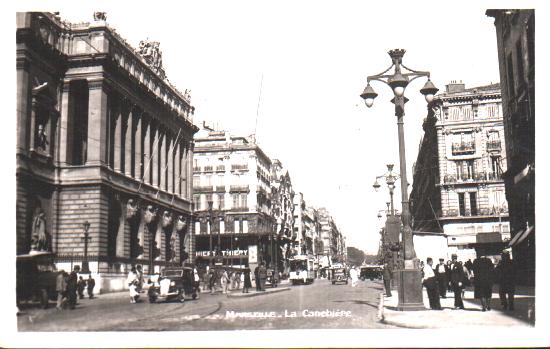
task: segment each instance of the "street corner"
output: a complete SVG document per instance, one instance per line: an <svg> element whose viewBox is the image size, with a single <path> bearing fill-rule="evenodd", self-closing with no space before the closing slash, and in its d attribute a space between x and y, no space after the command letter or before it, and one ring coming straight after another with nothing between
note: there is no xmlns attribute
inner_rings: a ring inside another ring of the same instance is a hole
<svg viewBox="0 0 550 349"><path fill-rule="evenodd" d="M267 289L264 291L254 291L246 293L239 292L231 293L227 294L227 297L232 298L236 298L251 297L267 295L281 292L288 291L292 288L288 287L278 287L280 288Z"/></svg>

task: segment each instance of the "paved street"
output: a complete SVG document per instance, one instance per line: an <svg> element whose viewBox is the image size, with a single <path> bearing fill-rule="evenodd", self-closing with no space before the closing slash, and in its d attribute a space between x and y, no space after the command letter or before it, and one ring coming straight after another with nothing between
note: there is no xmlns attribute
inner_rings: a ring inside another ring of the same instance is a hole
<svg viewBox="0 0 550 349"><path fill-rule="evenodd" d="M150 304L146 301L131 305L126 293L120 293L99 295L97 299L81 299L75 310L57 311L54 306L50 309L25 309L18 317L18 327L20 331L132 331L225 330L244 329L248 330L273 329L326 329L379 328L393 328L393 325L381 324L377 319L379 296L382 288L379 282L363 281L354 288L349 285L333 285L327 280L317 280L311 285L290 286L290 290L281 292L253 297L228 297L222 294L202 294L199 300L193 301Z"/></svg>

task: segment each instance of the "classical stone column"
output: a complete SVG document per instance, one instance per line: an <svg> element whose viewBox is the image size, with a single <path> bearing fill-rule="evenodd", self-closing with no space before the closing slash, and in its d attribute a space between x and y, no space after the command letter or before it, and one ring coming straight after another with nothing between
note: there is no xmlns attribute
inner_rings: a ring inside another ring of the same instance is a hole
<svg viewBox="0 0 550 349"><path fill-rule="evenodd" d="M122 118L123 120L122 113L122 107L119 105L116 110L113 114L116 119L114 125L115 125L114 136L114 171L119 172L121 171L121 153L122 133L123 123Z"/></svg>
<svg viewBox="0 0 550 349"><path fill-rule="evenodd" d="M32 135L27 128L28 117L29 99L27 98L31 85L29 73L29 61L22 61L17 60L17 125L18 129L17 136L17 151L25 151L29 145L29 138L32 139ZM63 93L62 97L61 110L64 116L65 124L67 120L68 110L68 83L63 83ZM62 154L61 160L65 162L65 147L59 150ZM66 127L62 135L66 137Z"/></svg>
<svg viewBox="0 0 550 349"><path fill-rule="evenodd" d="M59 132L59 157L58 161L62 164L67 164L68 160L68 141L70 137L68 133L69 121L68 123L69 116L69 112L68 108L69 104L69 94L70 86L69 81L64 81L63 86L61 102L61 112ZM25 132L18 132L18 147L26 146L26 139L28 138L23 138ZM19 76L19 70L18 73Z"/></svg>
<svg viewBox="0 0 550 349"><path fill-rule="evenodd" d="M173 193L174 189L174 162L175 146L175 142L174 144L175 139L171 136L169 138L168 148L167 169L167 190L169 193Z"/></svg>
<svg viewBox="0 0 550 349"><path fill-rule="evenodd" d="M33 95L31 105L31 116L29 128L29 136L30 134L29 143L30 143L29 150L33 151L34 149L35 151L35 145L36 123L36 117L38 106L38 104L35 97Z"/></svg>
<svg viewBox="0 0 550 349"><path fill-rule="evenodd" d="M132 165L132 160L134 151L132 147L133 123L133 107L131 104L127 107L129 108L126 114L126 127L124 143L124 158L125 156L124 165L124 172L127 177L131 177L134 169Z"/></svg>
<svg viewBox="0 0 550 349"><path fill-rule="evenodd" d="M167 151L167 132L163 129L161 135L162 143L160 149L160 180L159 182L161 191L162 190L166 190L166 173L167 167L166 169Z"/></svg>
<svg viewBox="0 0 550 349"><path fill-rule="evenodd" d="M89 91L88 116L87 160L87 164L97 165L106 163L107 131L108 126L107 115L108 96L106 90L107 86L102 78L94 81L88 81Z"/></svg>
<svg viewBox="0 0 550 349"><path fill-rule="evenodd" d="M186 187L185 185L186 190L183 196L189 200L190 200L192 191L192 179L193 175L192 152L192 147L191 140L190 140L186 142L185 161L186 170L185 173Z"/></svg>
<svg viewBox="0 0 550 349"><path fill-rule="evenodd" d="M173 193L177 194L177 195L181 196L181 161L180 144L178 140L174 145L174 189Z"/></svg>
<svg viewBox="0 0 550 349"><path fill-rule="evenodd" d="M143 162L143 158L142 153L143 155L142 144L143 141L142 136L142 112L134 109L132 113L133 118L134 118L133 122L134 126L134 178L140 181L143 175L141 168Z"/></svg>
<svg viewBox="0 0 550 349"><path fill-rule="evenodd" d="M158 187L159 183L158 173L159 167L159 156L160 136L159 132L158 127L154 127L151 131L152 132L153 142L151 146L151 163L152 179L151 183L154 187Z"/></svg>
<svg viewBox="0 0 550 349"><path fill-rule="evenodd" d="M145 115L141 117L142 119L144 133L143 140L143 178L145 183L151 184L151 165L150 161L151 155L151 120L146 118Z"/></svg>

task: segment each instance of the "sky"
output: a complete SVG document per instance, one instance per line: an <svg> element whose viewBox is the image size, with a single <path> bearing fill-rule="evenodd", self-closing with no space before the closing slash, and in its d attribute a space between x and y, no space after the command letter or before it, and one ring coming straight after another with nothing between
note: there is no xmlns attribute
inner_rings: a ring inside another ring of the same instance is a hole
<svg viewBox="0 0 550 349"><path fill-rule="evenodd" d="M259 144L270 157L280 159L289 172L295 192L302 192L307 205L327 208L346 239L346 243L370 253L377 253L380 227L384 224L377 217L378 211L384 209L390 195L384 185L377 193L372 188L375 178L386 171L386 164L392 163L399 169L397 130L389 86L375 82L371 85L379 94L372 108L367 109L359 95L365 86L367 76L380 73L392 64L387 51L396 48L406 49L403 64L412 69L430 71L434 84L442 91L451 80L462 80L469 88L499 81L496 35L493 20L485 15L485 8L463 5L440 7L432 6L430 11L412 3L395 12L390 6L378 6L374 10L368 2L281 2L273 3L240 1L224 2L186 2L176 7L125 8L106 6L101 8L73 7L59 9L61 17L72 22L91 21L93 10L107 11L107 23L136 48L142 39L159 40L167 78L181 91L190 89L195 112L194 121L198 126L203 119L235 134L246 135L255 134ZM410 100L406 106L405 129L408 181L412 183L412 166L416 158L422 133L422 121L426 114L426 103L419 91L426 79L418 79L407 88L406 95ZM401 209L399 188L394 196L396 208ZM451 10L454 16L441 15ZM391 30L392 25L402 29Z"/></svg>
<svg viewBox="0 0 550 349"><path fill-rule="evenodd" d="M375 81L372 85L379 95L372 108L367 109L359 95L367 83L367 76L380 73L392 65L387 51L398 47L407 50L403 62L409 69L431 71L432 82L442 91L451 80L462 80L468 88L499 82L496 36L493 19L485 15L486 7L472 3L430 2L393 2L373 4L365 1L277 1L187 1L159 6L151 2L132 2L132 6L101 2L47 8L70 22L93 21L93 11L107 11L107 23L135 48L144 39L159 41L167 78L181 91L190 89L195 112L194 121L197 126L204 120L236 135L256 135L256 139L268 156L281 160L289 172L295 192L302 192L307 205L327 208L346 239L346 244L376 254L383 220L377 218L378 211L385 209L389 196L385 185L376 193L372 187L376 176L386 173L386 164L392 163L399 169L397 129L390 88ZM419 92L425 81L422 77L410 84L404 94L410 99L405 108L405 134L408 180L412 185L412 171L422 134L422 122L427 113L425 100ZM396 209L401 207L400 184L394 196Z"/></svg>

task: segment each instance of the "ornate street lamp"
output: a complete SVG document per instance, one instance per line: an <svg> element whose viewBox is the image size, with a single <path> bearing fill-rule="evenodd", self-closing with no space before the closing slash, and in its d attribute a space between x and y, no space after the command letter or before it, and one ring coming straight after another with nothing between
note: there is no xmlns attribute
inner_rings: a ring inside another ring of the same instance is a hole
<svg viewBox="0 0 550 349"><path fill-rule="evenodd" d="M395 215L395 211L394 207L393 196L395 185L396 180L400 178L399 174L394 173L393 170L394 164L386 164L388 170L389 171L385 173L376 177L373 187L377 192L381 185L378 183L378 179L385 179L390 194L390 198L391 208L390 215Z"/></svg>
<svg viewBox="0 0 550 349"><path fill-rule="evenodd" d="M391 101L395 106L395 114L397 118L399 147L402 206L401 220L403 225L402 236L404 263L404 269L398 270L399 292L398 310L415 310L424 309L422 294L421 273L419 267L419 263L414 250L408 198L408 187L406 165L403 118L405 104L408 100L404 95L406 87L414 80L421 77L428 77L427 81L420 91L425 97L427 102L431 103L438 90L431 81L429 72L412 70L402 64L402 59L405 53L404 49L395 49L388 52L392 60L392 65L380 74L368 76L367 80L368 84L361 95L367 107L372 107L374 100L378 95L370 85L371 80L383 82L393 90L394 97ZM394 73L387 74L393 67Z"/></svg>
<svg viewBox="0 0 550 349"><path fill-rule="evenodd" d="M84 241L84 259L82 263L82 268L81 273L85 274L89 274L90 273L88 260L87 256L88 248L88 242L92 239L89 235L89 233L90 223L86 220L83 224L84 233L84 237L80 238Z"/></svg>

